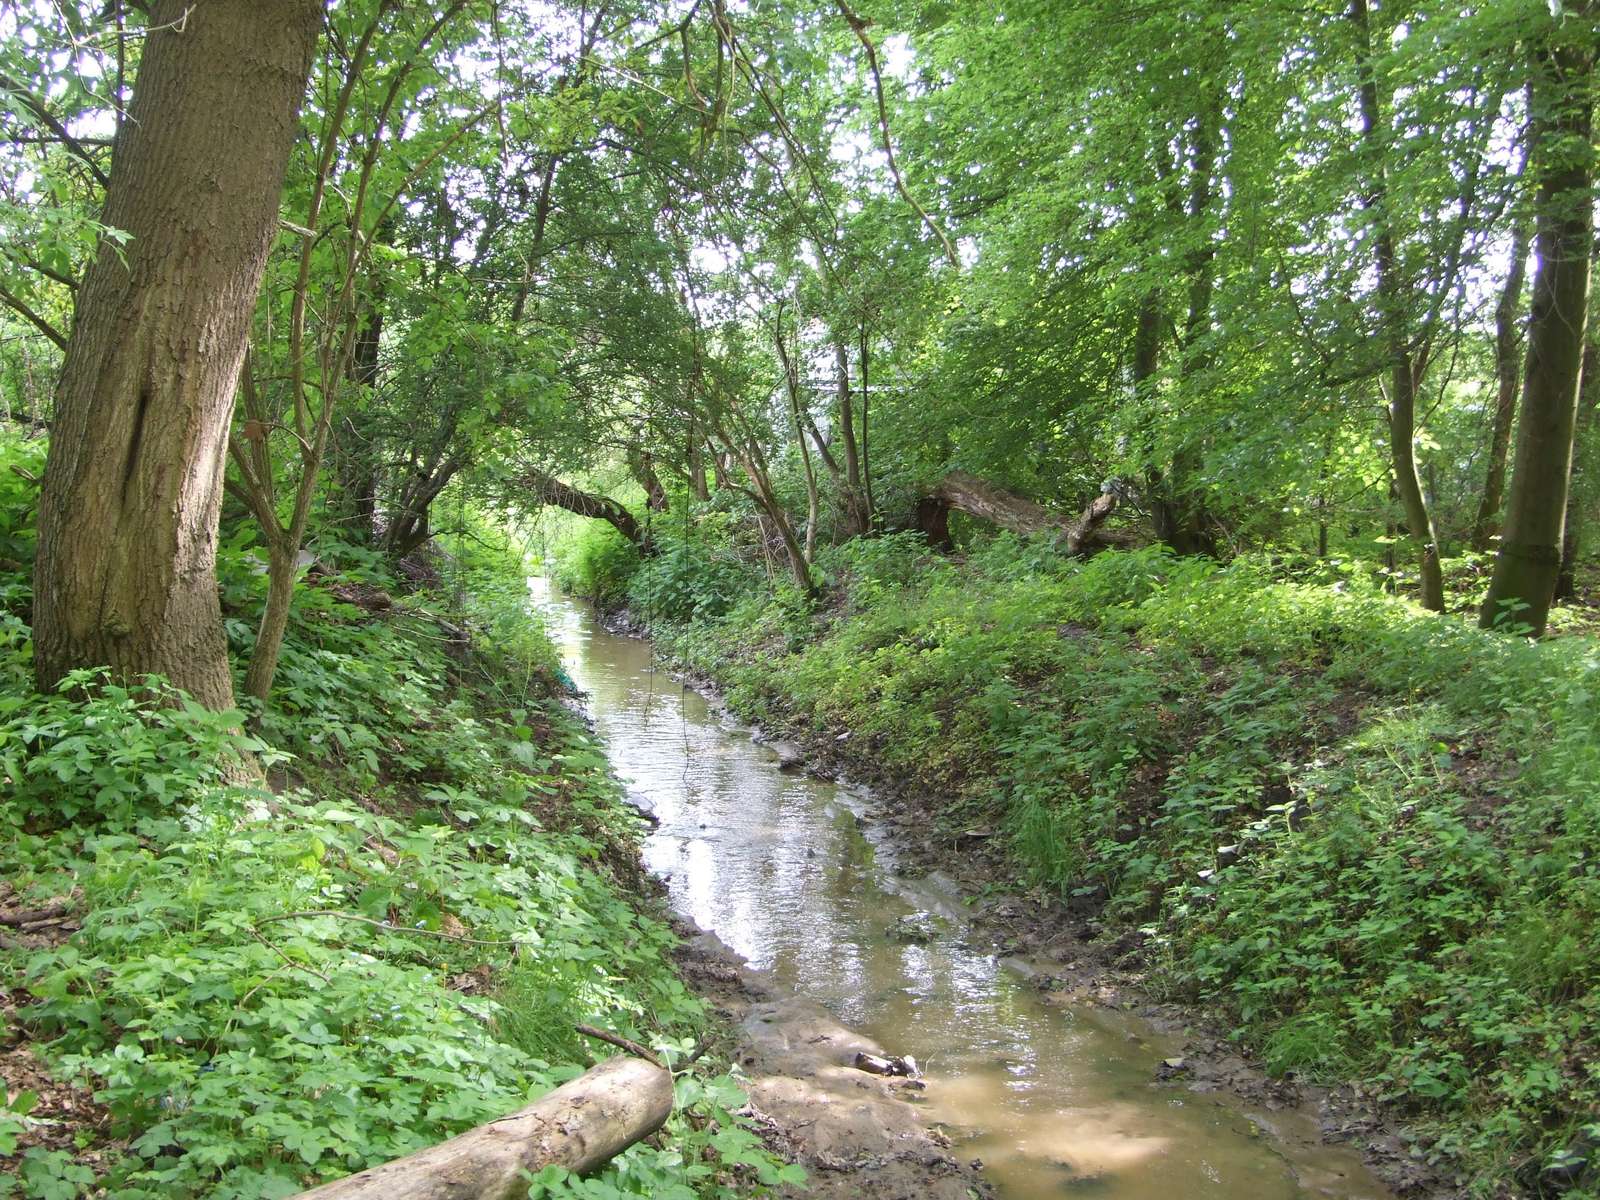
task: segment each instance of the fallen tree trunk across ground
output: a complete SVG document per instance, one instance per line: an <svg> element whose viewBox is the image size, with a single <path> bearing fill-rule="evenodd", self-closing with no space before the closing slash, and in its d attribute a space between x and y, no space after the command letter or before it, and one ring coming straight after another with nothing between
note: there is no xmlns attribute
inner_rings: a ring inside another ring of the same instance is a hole
<svg viewBox="0 0 1600 1200"><path fill-rule="evenodd" d="M581 1175L598 1167L665 1124L673 1105L673 1083L669 1071L641 1059L618 1055L525 1108L416 1153L302 1193L295 1200L510 1200L528 1195L523 1173L556 1164Z"/></svg>
<svg viewBox="0 0 1600 1200"><path fill-rule="evenodd" d="M1018 534L1054 532L1061 537L1068 554L1085 554L1104 547L1111 541L1102 534L1101 526L1117 507L1118 497L1109 490L1095 497L1076 518L1049 510L1025 496L966 472L954 471L948 474L918 503L917 522L932 544L945 549L951 548L948 521L950 510L958 510Z"/></svg>

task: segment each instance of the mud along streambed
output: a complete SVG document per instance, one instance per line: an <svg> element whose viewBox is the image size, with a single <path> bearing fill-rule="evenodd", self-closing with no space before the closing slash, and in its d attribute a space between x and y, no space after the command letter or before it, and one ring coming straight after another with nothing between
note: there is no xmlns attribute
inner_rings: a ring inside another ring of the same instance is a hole
<svg viewBox="0 0 1600 1200"><path fill-rule="evenodd" d="M1384 1200L1391 1196L1348 1148L1320 1146L1305 1117L1257 1111L1153 1079L1172 1047L1159 1032L1131 1016L1099 1007L1048 1002L1015 971L973 944L958 895L935 878L898 877L895 847L860 819L871 797L831 783L779 771L774 754L717 715L703 698L654 669L649 643L608 633L581 607L534 581L534 597L629 791L659 821L646 846L647 864L666 883L677 911L719 937L783 990L819 1002L843 1023L899 1054L915 1055L929 1083L921 1098L928 1120L944 1128L961 1158L980 1158L999 1195L1015 1200L1080 1195L1119 1200L1283 1200L1315 1197Z"/></svg>

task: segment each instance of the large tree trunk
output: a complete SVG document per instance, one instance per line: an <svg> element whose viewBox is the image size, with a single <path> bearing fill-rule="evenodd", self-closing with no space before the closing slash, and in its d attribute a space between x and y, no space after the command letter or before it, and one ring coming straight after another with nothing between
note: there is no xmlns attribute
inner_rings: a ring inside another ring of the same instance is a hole
<svg viewBox="0 0 1600 1200"><path fill-rule="evenodd" d="M158 672L212 708L230 707L233 693L215 576L215 552L231 409L259 284L276 228L280 192L320 25L322 6L315 0L160 0L153 9L129 116L119 136L103 220L130 235L126 246L103 243L78 292L75 322L63 369L40 508L34 634L38 685L48 690L75 668L108 664L123 678Z"/></svg>
<svg viewBox="0 0 1600 1200"><path fill-rule="evenodd" d="M1381 133L1382 117L1373 65L1367 0L1351 0L1350 18L1358 34L1358 88L1362 141L1372 158L1362 202L1373 223L1379 327L1389 366L1388 429L1393 475L1411 536L1420 548L1421 601L1424 607L1441 613L1444 608L1443 583L1437 535L1418 473L1415 450L1416 403L1424 365L1412 353L1407 333L1406 298L1403 294L1384 160L1387 150Z"/></svg>
<svg viewBox="0 0 1600 1200"><path fill-rule="evenodd" d="M1503 498L1507 462L1515 413L1521 364L1521 345L1517 323L1524 283L1531 230L1527 221L1519 218L1513 233L1510 269L1499 297L1495 313L1495 346L1497 389L1485 482L1470 541L1475 550L1487 552L1498 529L1498 519Z"/></svg>
<svg viewBox="0 0 1600 1200"><path fill-rule="evenodd" d="M1574 42L1539 53L1529 94L1533 121L1530 145L1539 183L1536 201L1537 255L1513 476L1493 579L1479 619L1488 628L1505 616L1543 636L1560 567L1585 335L1593 227L1591 189L1593 173L1591 140L1593 48L1574 38ZM1595 5L1585 4L1581 16L1591 16Z"/></svg>
<svg viewBox="0 0 1600 1200"><path fill-rule="evenodd" d="M661 1128L672 1111L674 1094L671 1074L662 1067L638 1058L618 1057L605 1062L525 1108L409 1156L299 1194L298 1200L514 1200L528 1195L527 1174L555 1164L580 1175L598 1168L629 1146Z"/></svg>

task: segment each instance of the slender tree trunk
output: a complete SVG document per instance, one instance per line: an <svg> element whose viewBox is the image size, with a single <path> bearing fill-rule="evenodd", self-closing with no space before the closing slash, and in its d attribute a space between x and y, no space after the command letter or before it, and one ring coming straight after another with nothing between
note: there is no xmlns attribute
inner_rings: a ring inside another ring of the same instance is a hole
<svg viewBox="0 0 1600 1200"><path fill-rule="evenodd" d="M1131 379L1135 395L1143 401L1152 387L1160 365L1163 320L1160 289L1152 288L1141 298L1136 315L1132 350ZM1156 540L1175 548L1182 520L1176 505L1172 503L1171 490L1165 472L1153 463L1155 448L1146 444L1152 461L1146 473L1145 491L1147 504ZM1152 420L1153 416L1147 415L1145 420Z"/></svg>
<svg viewBox="0 0 1600 1200"><path fill-rule="evenodd" d="M1591 298L1589 318L1589 335L1584 352L1579 407L1576 420L1572 466L1562 547L1562 559L1554 599L1563 602L1577 600L1577 561L1582 549L1587 507L1593 498L1593 449L1591 443L1593 421L1597 405L1600 401L1600 343L1596 340L1594 303Z"/></svg>
<svg viewBox="0 0 1600 1200"><path fill-rule="evenodd" d="M730 458L736 460L752 487L738 489L757 503L759 519L763 519L775 529L783 545L794 580L805 596L814 600L819 591L811 574L810 561L794 528L794 524L773 489L767 463L758 442L748 429L735 426L739 436L730 436L727 430L719 425L713 431ZM736 412L729 415L738 423L739 418Z"/></svg>
<svg viewBox="0 0 1600 1200"><path fill-rule="evenodd" d="M355 417L360 405L350 405L332 437L338 493L348 529L354 540L364 545L371 544L376 531L378 471L372 442L358 429ZM351 382L369 394L377 385L384 318L384 275L374 271L371 283L373 293L354 344L350 374Z"/></svg>
<svg viewBox="0 0 1600 1200"><path fill-rule="evenodd" d="M794 523L772 489L769 473L758 449L751 443L745 450L733 445L733 451L754 490L746 493L756 501L762 517L776 532L784 548L792 576L802 593L809 598L814 598L819 590L811 575L809 559L794 528Z"/></svg>
<svg viewBox="0 0 1600 1200"><path fill-rule="evenodd" d="M1378 90L1373 68L1367 0L1351 0L1350 16L1358 35L1359 99L1363 141L1371 157L1368 182L1363 195L1363 206L1371 216L1376 250L1377 294L1381 333L1389 364L1388 434L1395 481L1410 534L1420 547L1421 602L1429 611L1444 611L1443 583L1437 536L1418 473L1415 450L1416 401L1421 384L1422 365L1411 352L1407 334L1407 323L1384 160L1386 155Z"/></svg>
<svg viewBox="0 0 1600 1200"><path fill-rule="evenodd" d="M1512 477L1500 547L1480 623L1490 628L1505 615L1543 636L1560 567L1584 345L1592 242L1592 105L1593 47L1577 41L1539 53L1530 90L1530 157L1537 165L1538 188L1535 205L1538 261L1533 286L1525 372ZM1595 5L1587 4L1580 15L1591 16Z"/></svg>
<svg viewBox="0 0 1600 1200"><path fill-rule="evenodd" d="M871 528L871 518L862 484L861 461L855 428L853 396L849 374L848 350L843 338L836 338L834 344L836 371L837 417L843 464L843 498L847 521L846 537L863 536Z"/></svg>
<svg viewBox="0 0 1600 1200"><path fill-rule="evenodd" d="M1519 219L1514 227L1510 269L1500 294L1495 313L1496 338L1495 343L1497 390L1485 483L1473 528L1471 543L1475 550L1487 552L1498 529L1498 519L1503 498L1507 462L1515 413L1521 367L1521 344L1517 321L1525 279L1531 229L1526 219Z"/></svg>
<svg viewBox="0 0 1600 1200"><path fill-rule="evenodd" d="M784 372L793 425L802 460L807 500L807 517L804 534L804 558L807 565L813 560L820 512L819 493L815 470L806 436L806 420L803 412L800 381L797 363L785 344L781 324L775 331L775 344ZM809 569L806 576L809 581Z"/></svg>
<svg viewBox="0 0 1600 1200"><path fill-rule="evenodd" d="M265 260L275 234L281 188L323 11L317 0L160 0L154 7L128 120L119 136L103 221L130 235L125 247L103 243L78 292L75 322L60 382L40 514L34 634L38 685L48 690L72 669L108 664L123 678L159 672L212 708L228 708L234 699L215 576L215 552L232 402Z"/></svg>
<svg viewBox="0 0 1600 1200"><path fill-rule="evenodd" d="M859 336L859 357L861 377L861 426L860 449L863 493L869 529L876 516L871 470L869 417L870 411L869 378L870 354L870 337L867 324L863 319Z"/></svg>
<svg viewBox="0 0 1600 1200"><path fill-rule="evenodd" d="M268 595L257 637L256 652L252 654L245 678L245 692L265 705L268 700L290 614L297 576L296 565L298 550L274 540L269 549Z"/></svg>
<svg viewBox="0 0 1600 1200"><path fill-rule="evenodd" d="M688 479L691 492L695 499L702 501L709 500L710 495L704 458L704 452L697 435L691 426L688 442L687 467Z"/></svg>
<svg viewBox="0 0 1600 1200"><path fill-rule="evenodd" d="M1213 198L1213 177L1216 161L1217 131L1221 105L1219 101L1196 115L1193 134L1193 160L1186 217L1191 225L1199 230L1204 239L1187 255L1188 305L1183 334L1180 384L1185 393L1211 364L1202 346L1210 327L1215 283L1215 251L1207 224ZM1180 555L1216 555L1217 548L1204 499L1194 482L1204 466L1201 445L1195 437L1187 437L1175 448L1164 487L1164 513L1167 532L1163 539Z"/></svg>

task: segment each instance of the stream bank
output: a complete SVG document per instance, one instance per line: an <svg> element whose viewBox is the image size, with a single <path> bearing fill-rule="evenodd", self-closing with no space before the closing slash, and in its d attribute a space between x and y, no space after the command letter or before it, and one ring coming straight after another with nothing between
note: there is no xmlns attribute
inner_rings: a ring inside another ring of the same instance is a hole
<svg viewBox="0 0 1600 1200"><path fill-rule="evenodd" d="M1402 1188L1483 1198L1600 1195L1600 1046L1593 1017L1600 968L1594 898L1600 731L1593 648L1581 639L1518 641L1432 615L1360 582L1309 582L1260 557L1220 565L1151 548L1103 553L1081 563L1052 560L1048 546L998 539L957 560L931 555L906 539L883 538L842 553L820 602L754 586L717 606L665 605L654 585L673 565L643 567L630 589L651 602L652 631L665 656L719 682L739 715L810 747L818 774L842 764L851 778L879 784L880 806L903 817L920 864L962 875L1007 942L1088 967L1087 990L1102 986L1105 957L1150 996L1217 1015L1221 1045L1247 1048L1272 1078L1355 1085L1329 1102L1328 1129L1370 1139Z"/></svg>
<svg viewBox="0 0 1600 1200"><path fill-rule="evenodd" d="M571 675L590 697L593 719L633 800L657 821L644 853L679 913L718 934L759 975L758 995L739 1004L767 1004L763 988L822 1006L831 1032L805 1028L816 1007L780 1015L790 1046L853 1029L888 1052L923 1059L924 1089L903 1089L847 1069L849 1088L886 1091L912 1103L957 1164L980 1160L997 1196L1020 1199L1084 1190L1121 1200L1156 1200L1174 1193L1197 1197L1331 1197L1372 1200L1392 1196L1348 1148L1324 1145L1314 1115L1269 1098L1253 1106L1197 1078L1162 1078L1179 1054L1179 1038L1129 1012L1039 984L1044 964L997 956L953 878L923 869L907 840L889 834L875 795L778 768L772 750L658 667L646 642L604 632L574 604L536 594ZM839 1194L868 1195L859 1170ZM800 1103L801 1118L816 1117L817 1103Z"/></svg>

